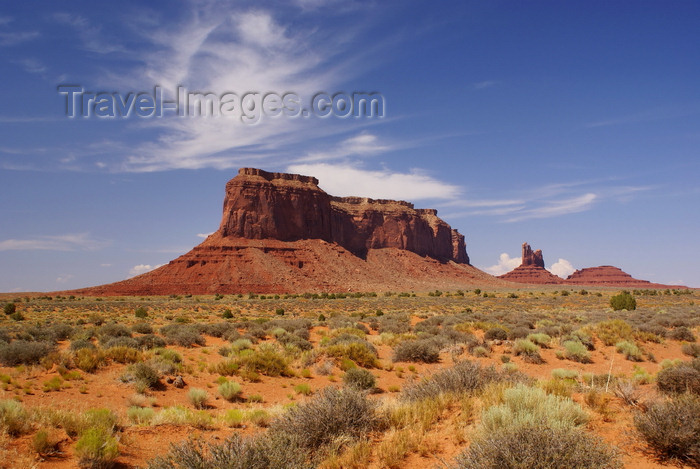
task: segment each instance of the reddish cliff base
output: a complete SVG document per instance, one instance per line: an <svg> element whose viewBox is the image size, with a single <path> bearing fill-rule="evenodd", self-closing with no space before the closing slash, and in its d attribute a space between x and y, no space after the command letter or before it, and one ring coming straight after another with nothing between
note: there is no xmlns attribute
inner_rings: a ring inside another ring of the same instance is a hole
<svg viewBox="0 0 700 469"><path fill-rule="evenodd" d="M369 249L364 259L353 254L341 246L321 240L304 240L288 242L273 240L250 240L239 238L223 238L215 234L190 252L151 272L117 283L71 291L71 294L103 296L114 295L134 295L267 293L338 292L363 291L426 291L436 289L451 290L473 288L477 286L506 287L511 284L497 279L467 264L440 261L395 248Z"/></svg>

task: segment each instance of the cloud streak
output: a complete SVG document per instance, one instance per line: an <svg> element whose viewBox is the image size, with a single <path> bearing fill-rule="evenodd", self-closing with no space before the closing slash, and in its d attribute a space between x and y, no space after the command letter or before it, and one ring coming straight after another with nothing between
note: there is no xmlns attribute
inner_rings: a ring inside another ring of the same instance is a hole
<svg viewBox="0 0 700 469"><path fill-rule="evenodd" d="M325 162L314 164L293 164L286 169L291 172L315 176L319 179L321 187L329 193L338 196L353 196L368 197L378 199L392 199L413 201L428 199L454 199L460 196L461 190L459 186L447 184L419 170L414 170L408 173L394 172L386 169L378 170L369 170L347 163L330 164Z"/></svg>
<svg viewBox="0 0 700 469"><path fill-rule="evenodd" d="M0 251L46 250L49 251L60 251L97 250L109 246L112 242L105 240L100 240L92 238L89 233L78 233L53 236L41 236L25 239L9 239L0 241Z"/></svg>

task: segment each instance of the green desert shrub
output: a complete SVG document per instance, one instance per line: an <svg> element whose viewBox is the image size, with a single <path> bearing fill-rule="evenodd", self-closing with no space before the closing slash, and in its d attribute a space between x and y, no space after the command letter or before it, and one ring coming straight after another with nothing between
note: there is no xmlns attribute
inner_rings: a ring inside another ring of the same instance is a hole
<svg viewBox="0 0 700 469"><path fill-rule="evenodd" d="M679 396L670 400L654 404L648 408L647 412L635 414L634 423L637 431L650 447L661 459L679 461L695 467L700 467L700 397L687 394Z"/></svg>
<svg viewBox="0 0 700 469"><path fill-rule="evenodd" d="M588 350L585 345L578 341L572 340L563 342L564 352L563 356L568 359L574 361L582 363L591 363L591 359L590 354Z"/></svg>
<svg viewBox="0 0 700 469"><path fill-rule="evenodd" d="M453 467L459 469L621 469L623 466L618 453L601 439L577 428L551 428L537 426L505 428L490 434L481 434L474 439L468 449L457 458Z"/></svg>
<svg viewBox="0 0 700 469"><path fill-rule="evenodd" d="M567 428L581 426L588 422L589 416L579 405L569 398L548 394L541 389L518 384L514 387L505 390L503 396L503 404L493 406L485 410L482 414L481 427L487 432L519 426L544 426L550 428L556 428L563 427Z"/></svg>
<svg viewBox="0 0 700 469"><path fill-rule="evenodd" d="M620 341L615 345L618 352L624 355L627 360L639 362L639 361L643 361L642 353L638 346L632 342L626 341Z"/></svg>
<svg viewBox="0 0 700 469"><path fill-rule="evenodd" d="M527 339L521 339L516 341L513 347L513 352L516 356L520 356L527 362L536 364L540 364L545 363L539 352L539 348L536 344L531 341Z"/></svg>
<svg viewBox="0 0 700 469"><path fill-rule="evenodd" d="M137 425L148 424L152 421L155 415L155 410L149 407L130 406L127 412L127 416L130 422Z"/></svg>
<svg viewBox="0 0 700 469"><path fill-rule="evenodd" d="M242 391L240 384L234 381L227 381L219 385L218 390L219 394L226 400L230 402L234 401L240 397Z"/></svg>
<svg viewBox="0 0 700 469"><path fill-rule="evenodd" d="M17 401L7 399L9 400L0 400L0 430L4 431L11 436L18 436L28 432L31 428L31 423L29 414L21 403Z"/></svg>
<svg viewBox="0 0 700 469"><path fill-rule="evenodd" d="M206 390L198 388L191 388L188 392L188 400L195 408L199 409L203 409L207 406L207 402L209 398L209 396Z"/></svg>
<svg viewBox="0 0 700 469"><path fill-rule="evenodd" d="M6 303L3 308L4 313L8 316L12 315L12 314L16 313L16 304L14 303Z"/></svg>
<svg viewBox="0 0 700 469"><path fill-rule="evenodd" d="M376 380L375 376L368 370L360 368L352 368L347 371L343 377L344 383L348 386L360 390L370 390L375 388Z"/></svg>
<svg viewBox="0 0 700 469"><path fill-rule="evenodd" d="M270 430L272 434L281 434L296 438L300 447L309 452L315 451L331 444L341 438L352 440L365 436L379 425L380 421L376 411L376 403L368 399L365 394L354 389L347 387L340 389L329 387L323 390L310 400L290 409L271 423Z"/></svg>
<svg viewBox="0 0 700 469"><path fill-rule="evenodd" d="M412 362L435 363L439 361L439 349L432 340L426 339L421 340L409 340L401 342L395 347L392 359L395 362Z"/></svg>
<svg viewBox="0 0 700 469"><path fill-rule="evenodd" d="M623 310L632 311L636 309L636 300L628 291L624 291L610 298L610 305L612 309L616 311Z"/></svg>
<svg viewBox="0 0 700 469"><path fill-rule="evenodd" d="M599 339L607 346L611 346L623 340L633 340L633 331L631 326L623 320L617 319L605 321L598 324L595 328L596 333Z"/></svg>
<svg viewBox="0 0 700 469"><path fill-rule="evenodd" d="M250 371L273 377L280 376L292 376L293 372L288 368L288 361L275 345L271 344L261 344L258 349L238 356L235 361L239 367L245 368Z"/></svg>
<svg viewBox="0 0 700 469"><path fill-rule="evenodd" d="M373 346L365 341L359 342L348 342L331 345L322 348L321 351L324 355L338 360L347 359L352 361L358 365L363 367L370 368L377 367L377 353Z"/></svg>
<svg viewBox="0 0 700 469"><path fill-rule="evenodd" d="M141 306L141 307L136 308L134 315L136 318L143 319L149 316L146 308Z"/></svg>
<svg viewBox="0 0 700 469"><path fill-rule="evenodd" d="M549 348L549 345L552 339L548 334L542 333L532 333L527 336L527 340L528 340L540 347L545 348Z"/></svg>
<svg viewBox="0 0 700 469"><path fill-rule="evenodd" d="M107 469L113 466L115 460L119 455L119 449L117 440L111 433L100 427L87 429L78 440L75 447L75 455L77 456L80 467L91 469Z"/></svg>

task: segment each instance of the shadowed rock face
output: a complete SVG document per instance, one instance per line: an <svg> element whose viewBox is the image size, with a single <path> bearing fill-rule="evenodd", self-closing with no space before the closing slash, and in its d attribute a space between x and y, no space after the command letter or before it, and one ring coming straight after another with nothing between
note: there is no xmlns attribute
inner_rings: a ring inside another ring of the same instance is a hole
<svg viewBox="0 0 700 469"><path fill-rule="evenodd" d="M540 250L533 251L528 243L523 243L522 248L522 259L521 266L534 266L542 268L545 268L542 251Z"/></svg>
<svg viewBox="0 0 700 469"><path fill-rule="evenodd" d="M463 236L438 217L435 209L415 209L412 203L392 200L378 200L356 197L332 197L318 187L318 180L312 177L280 173L270 173L259 169L241 168L238 176L227 183L221 224L219 230L220 236L253 239L273 239L283 241L295 241L305 239L320 239L340 245L357 256L365 257L369 249L394 248L406 250L442 261L454 261L460 263L469 263Z"/></svg>
<svg viewBox="0 0 700 469"><path fill-rule="evenodd" d="M279 293L361 291L456 289L487 285L497 286L504 283L470 266L463 236L438 217L434 209L416 209L409 202L351 197L332 197L319 188L317 178L293 174L273 173L251 168L242 168L237 176L227 183L220 228L189 252L150 272L116 283L76 290L72 293L87 295L142 295L240 293Z"/></svg>

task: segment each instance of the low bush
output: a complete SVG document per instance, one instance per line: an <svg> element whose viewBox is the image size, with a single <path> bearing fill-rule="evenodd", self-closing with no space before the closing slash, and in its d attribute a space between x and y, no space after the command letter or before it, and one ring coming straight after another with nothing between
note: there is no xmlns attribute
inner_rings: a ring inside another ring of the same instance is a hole
<svg viewBox="0 0 700 469"><path fill-rule="evenodd" d="M563 344L564 348L564 352L563 356L568 359L574 361L582 363L591 363L592 361L588 350L585 345L578 341L572 341L565 341Z"/></svg>
<svg viewBox="0 0 700 469"><path fill-rule="evenodd" d="M634 361L638 362L643 361L642 353L638 347L633 342L625 341L619 341L615 346L617 351L623 354L627 360Z"/></svg>
<svg viewBox="0 0 700 469"><path fill-rule="evenodd" d="M415 384L405 387L400 396L402 400L417 401L429 398L434 398L444 394L465 394L481 390L488 384L496 382L517 382L526 380L523 374L515 373L509 373L498 371L492 366L484 367L475 362L463 361L451 368L436 372L431 376Z"/></svg>
<svg viewBox="0 0 700 469"><path fill-rule="evenodd" d="M535 364L540 364L544 363L544 360L539 353L539 347L528 339L520 339L515 342L513 349L513 353L517 356L521 356L527 362Z"/></svg>
<svg viewBox="0 0 700 469"><path fill-rule="evenodd" d="M367 370L360 368L352 368L347 371L343 377L343 381L348 386L360 390L370 390L375 388L376 382L375 376Z"/></svg>
<svg viewBox="0 0 700 469"><path fill-rule="evenodd" d="M358 365L363 367L370 368L377 367L377 353L372 345L363 341L361 342L350 342L327 346L321 349L322 353L329 357L334 358L338 360L347 359L351 360Z"/></svg>
<svg viewBox="0 0 700 469"><path fill-rule="evenodd" d="M454 469L568 469L572 468L583 469L621 469L623 466L618 453L601 439L576 428L551 428L535 426L533 427L523 427L505 428L493 433L480 435L471 442L470 448L456 458Z"/></svg>
<svg viewBox="0 0 700 469"><path fill-rule="evenodd" d="M484 336L484 340L508 340L508 331L501 327L492 327L485 332Z"/></svg>
<svg viewBox="0 0 700 469"><path fill-rule="evenodd" d="M234 401L240 397L242 391L240 384L234 381L228 381L219 385L218 390L219 394L226 400L230 402Z"/></svg>
<svg viewBox="0 0 700 469"><path fill-rule="evenodd" d="M692 332L688 327L683 326L679 327L673 329L668 335L669 338L678 341L695 342L696 338Z"/></svg>
<svg viewBox="0 0 700 469"><path fill-rule="evenodd" d="M522 426L542 426L550 428L566 428L580 426L588 422L589 418L587 413L576 403L569 398L546 394L544 390L520 384L513 388L506 389L503 394L503 404L491 407L482 412L481 427L487 432Z"/></svg>
<svg viewBox="0 0 700 469"><path fill-rule="evenodd" d="M342 437L350 440L354 440L366 435L380 424L376 411L376 403L370 400L362 393L351 388L344 388L340 389L329 387L321 391L313 398L297 406L290 409L271 423L270 432L274 435L279 434L297 438L299 446L309 452L314 452L332 443Z"/></svg>
<svg viewBox="0 0 700 469"><path fill-rule="evenodd" d="M683 354L690 356L694 358L700 358L700 344L694 343L686 343L682 345L681 350Z"/></svg>
<svg viewBox="0 0 700 469"><path fill-rule="evenodd" d="M595 328L596 333L599 339L606 345L611 346L621 341L625 340L629 341L633 340L633 331L631 326L625 321L618 319L605 321L598 324Z"/></svg>
<svg viewBox="0 0 700 469"><path fill-rule="evenodd" d="M28 412L20 402L13 400L0 400L0 429L8 434L12 436L18 436L30 431L31 427L31 423Z"/></svg>
<svg viewBox="0 0 700 469"><path fill-rule="evenodd" d="M293 372L289 369L287 360L282 354L277 347L271 344L261 344L257 350L242 354L235 359L238 366L254 372L269 376L293 376Z"/></svg>
<svg viewBox="0 0 700 469"><path fill-rule="evenodd" d="M23 340L16 340L0 346L0 364L7 366L15 366L23 364L28 365L32 365L37 364L53 350L53 346L45 342L31 342Z"/></svg>
<svg viewBox="0 0 700 469"><path fill-rule="evenodd" d="M668 367L660 371L657 375L656 379L658 389L665 394L679 394L687 392L695 394L700 394L700 360L696 359L691 363L684 362L678 365Z"/></svg>
<svg viewBox="0 0 700 469"><path fill-rule="evenodd" d="M680 461L700 468L700 397L690 395L683 395L668 401L654 404L644 413L637 414L634 419L636 430L654 452L662 459L666 460L670 459Z"/></svg>
<svg viewBox="0 0 700 469"><path fill-rule="evenodd" d="M432 340L426 339L421 340L409 340L399 343L394 349L392 360L395 362L412 362L435 363L439 361L439 349Z"/></svg>
<svg viewBox="0 0 700 469"><path fill-rule="evenodd" d="M636 309L636 300L628 291L624 291L619 294L611 297L610 301L610 305L613 310L617 311L621 310L625 310L632 311Z"/></svg>
<svg viewBox="0 0 700 469"><path fill-rule="evenodd" d="M165 456L157 458L149 462L148 469L257 469L308 469L307 456L305 452L299 450L294 437L287 435L257 435L245 438L235 434L227 438L221 445L206 445L200 440L190 440L186 442L171 446L169 453Z"/></svg>
<svg viewBox="0 0 700 469"><path fill-rule="evenodd" d="M96 469L106 469L112 467L116 458L119 456L118 442L111 433L101 428L90 428L84 432L77 442L75 448L75 454L78 458L79 465L83 468Z"/></svg>
<svg viewBox="0 0 700 469"><path fill-rule="evenodd" d="M196 345L203 346L207 343L204 338L200 333L195 326L183 324L171 324L161 328L160 332L164 337L167 343L173 345L177 345L185 347L192 347Z"/></svg>
<svg viewBox="0 0 700 469"><path fill-rule="evenodd" d="M198 409L202 409L206 408L209 397L207 392L203 389L197 388L191 388L188 392L188 400L194 407Z"/></svg>

